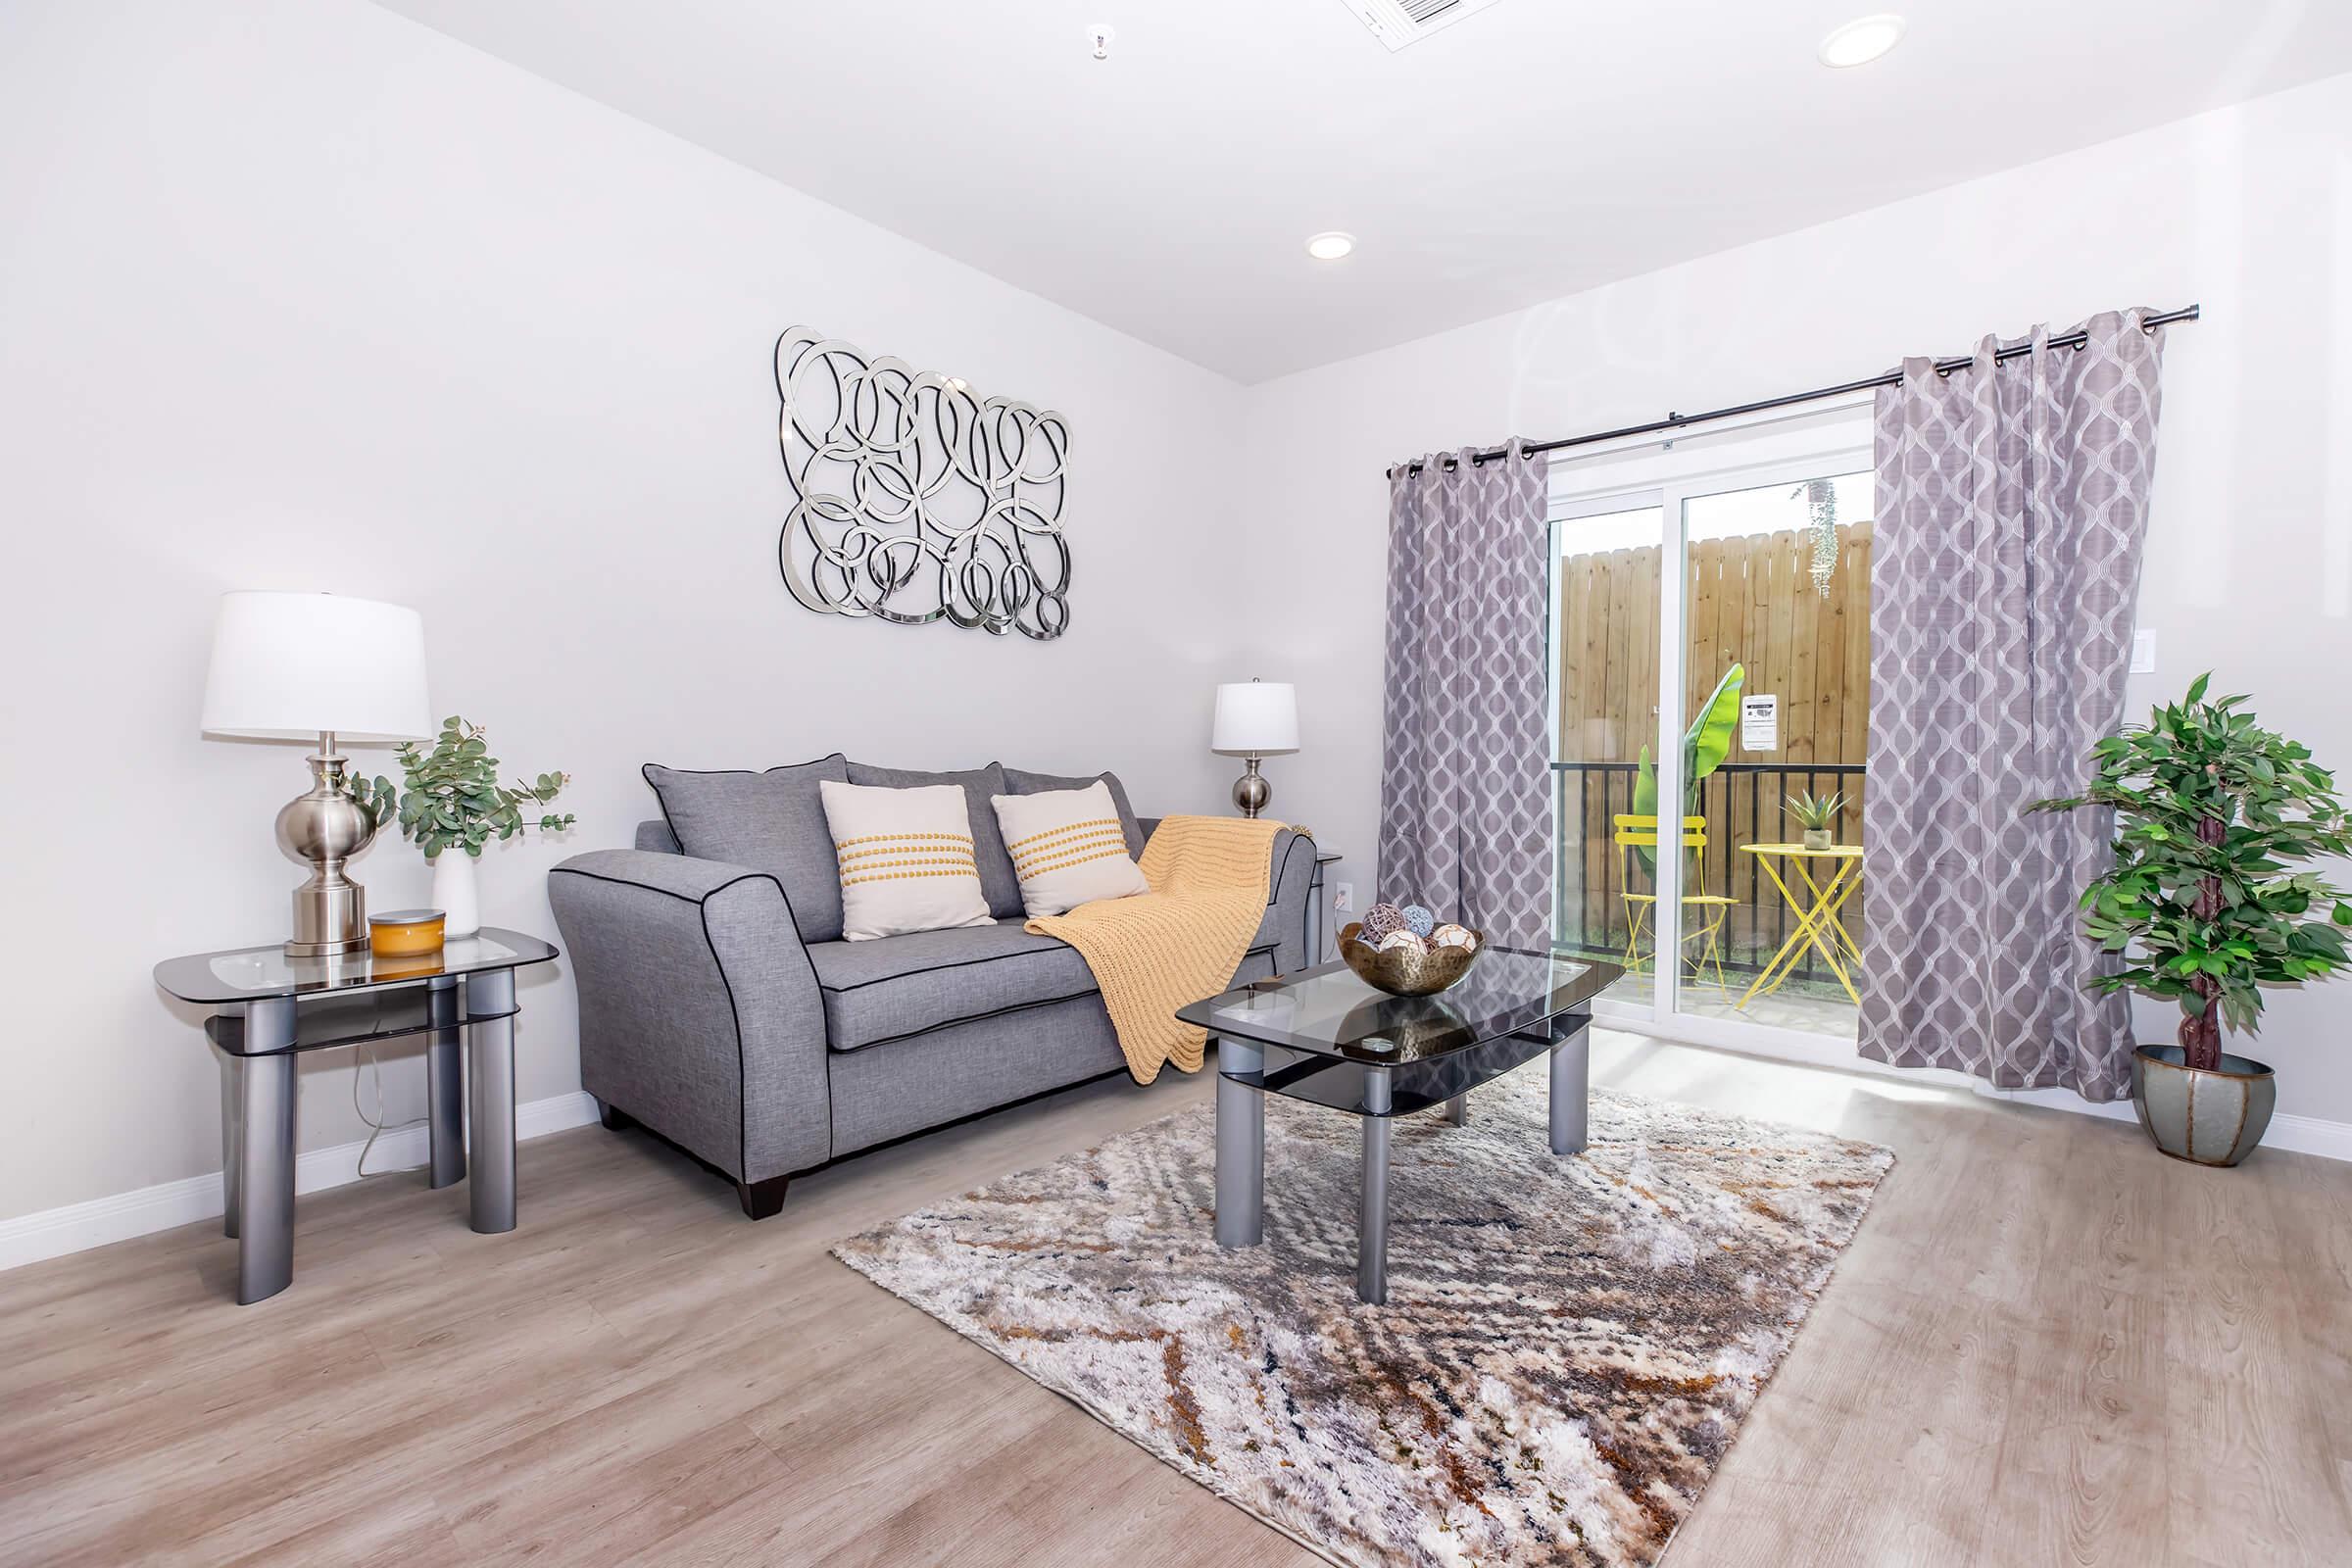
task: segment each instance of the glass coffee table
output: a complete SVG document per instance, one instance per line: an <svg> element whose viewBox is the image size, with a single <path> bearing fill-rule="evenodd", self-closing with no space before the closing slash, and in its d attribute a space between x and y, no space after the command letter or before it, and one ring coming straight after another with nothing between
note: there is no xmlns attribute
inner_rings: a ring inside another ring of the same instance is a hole
<svg viewBox="0 0 2352 1568"><path fill-rule="evenodd" d="M1373 989L1338 962L1262 980L1178 1009L1178 1018L1204 1027L1219 1044L1215 1116L1215 1238L1222 1248L1255 1247L1263 1241L1264 1093L1278 1093L1363 1118L1357 1294L1367 1304L1385 1303L1389 1154L1393 1117L1440 1107L1456 1126L1464 1123L1469 1092L1538 1057L1549 1054L1549 1145L1557 1156L1585 1149L1591 1002L1625 972L1616 964L1492 947L1457 986L1428 999L1394 998Z"/></svg>

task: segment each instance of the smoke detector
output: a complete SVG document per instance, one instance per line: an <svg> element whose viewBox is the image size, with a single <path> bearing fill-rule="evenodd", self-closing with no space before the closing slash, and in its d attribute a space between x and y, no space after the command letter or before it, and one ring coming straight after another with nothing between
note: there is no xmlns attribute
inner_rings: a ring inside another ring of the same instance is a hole
<svg viewBox="0 0 2352 1568"><path fill-rule="evenodd" d="M1494 0L1341 0L1344 5L1393 53L1497 2Z"/></svg>

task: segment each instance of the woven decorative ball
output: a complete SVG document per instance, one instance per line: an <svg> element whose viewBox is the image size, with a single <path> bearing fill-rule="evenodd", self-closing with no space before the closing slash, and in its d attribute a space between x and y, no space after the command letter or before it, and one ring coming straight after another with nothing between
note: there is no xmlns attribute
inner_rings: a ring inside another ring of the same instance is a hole
<svg viewBox="0 0 2352 1568"><path fill-rule="evenodd" d="M1362 922L1366 938L1376 944L1390 934L1406 929L1403 913L1395 904L1381 903L1375 905L1366 912Z"/></svg>
<svg viewBox="0 0 2352 1568"><path fill-rule="evenodd" d="M1431 936L1437 923L1433 912L1424 906L1416 905L1403 906L1400 912L1405 928L1425 940Z"/></svg>
<svg viewBox="0 0 2352 1568"><path fill-rule="evenodd" d="M1458 947L1475 948L1477 941L1473 933L1458 924L1446 923L1436 928L1430 939L1433 948Z"/></svg>
<svg viewBox="0 0 2352 1568"><path fill-rule="evenodd" d="M1341 956L1353 975L1375 989L1396 997L1425 997L1441 992L1460 981L1480 958L1483 940L1476 931L1463 930L1457 942L1425 941L1407 930L1393 931L1376 943L1358 922L1343 927L1339 948Z"/></svg>

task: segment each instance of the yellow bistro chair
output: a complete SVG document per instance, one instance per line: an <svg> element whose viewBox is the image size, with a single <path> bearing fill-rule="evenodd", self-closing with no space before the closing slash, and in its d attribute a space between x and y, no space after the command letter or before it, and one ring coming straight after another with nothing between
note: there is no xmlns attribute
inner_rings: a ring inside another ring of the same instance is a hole
<svg viewBox="0 0 2352 1568"><path fill-rule="evenodd" d="M1656 894L1633 891L1633 869L1637 849L1655 850L1658 844L1658 818L1652 814L1618 814L1613 816L1613 840L1621 854L1621 890L1629 920L1629 935L1624 956L1628 973L1640 973L1644 962L1640 954L1641 939L1652 926ZM1703 979L1709 967L1726 1003L1730 1001L1722 963L1719 933L1736 899L1707 892L1704 856L1700 853L1690 863L1696 865L1696 891L1682 895L1687 924L1681 940L1687 955L1694 940L1700 945L1698 953L1686 958L1692 980ZM1704 852L1706 817L1690 814L1682 818L1684 849Z"/></svg>

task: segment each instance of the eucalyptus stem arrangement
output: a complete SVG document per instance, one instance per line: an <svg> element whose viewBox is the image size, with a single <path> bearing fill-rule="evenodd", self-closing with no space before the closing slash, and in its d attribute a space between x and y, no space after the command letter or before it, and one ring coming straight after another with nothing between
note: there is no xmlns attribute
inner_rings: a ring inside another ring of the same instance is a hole
<svg viewBox="0 0 2352 1568"><path fill-rule="evenodd" d="M2132 726L2093 747L2094 777L2082 795L2037 802L2029 810L2065 810L2091 804L2115 808L2120 822L2114 870L2090 883L2082 896L2085 933L2125 963L2087 983L2101 995L2128 988L2178 1002L2183 1014L2178 1037L2187 1068L2211 1072L2221 1066L2223 1026L2251 1034L2258 1026L2266 986L2293 985L2333 975L2347 966L2345 927L2352 926L2352 903L2307 865L2314 858L2352 855L2352 823L2329 771L2313 763L2309 748L2258 726L2240 695L2205 702L2209 674L2192 682L2182 702L2159 707L2146 726Z"/></svg>
<svg viewBox="0 0 2352 1568"><path fill-rule="evenodd" d="M542 812L532 821L525 811L552 803L570 780L566 773L540 773L531 781L500 782L500 760L490 755L486 729L451 715L430 747L405 742L397 753L406 787L397 790L389 778L354 782L355 799L379 822L396 814L400 830L432 860L453 847L477 859L488 842L515 838L529 828L557 832L574 825L571 813Z"/></svg>

